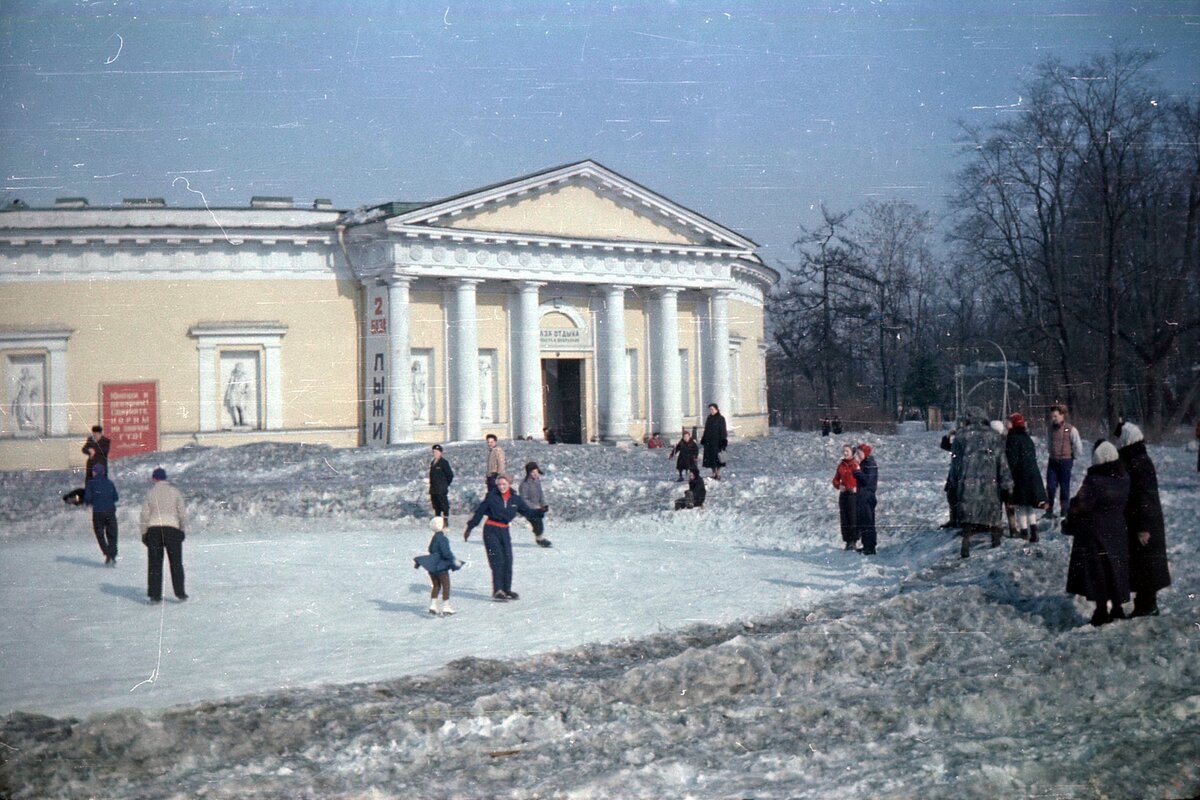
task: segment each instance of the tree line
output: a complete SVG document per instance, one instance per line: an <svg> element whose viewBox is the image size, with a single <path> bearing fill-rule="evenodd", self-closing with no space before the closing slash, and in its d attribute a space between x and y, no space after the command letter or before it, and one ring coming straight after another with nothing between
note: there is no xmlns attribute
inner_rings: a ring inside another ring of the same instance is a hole
<svg viewBox="0 0 1200 800"><path fill-rule="evenodd" d="M954 175L954 190L942 217L905 201L872 201L845 213L822 209L822 223L802 231L796 243L797 257L769 299L771 407L777 422L808 425L827 413L888 422L929 406L954 409L954 365L994 359L1001 343L1008 359L1036 365L1040 373L1039 402L1065 401L1079 415L1110 427L1120 418L1138 419L1151 432L1175 427L1200 405L1200 254L1196 237L1200 200L1200 99L1165 94L1153 78L1154 53L1118 48L1073 65L1046 58L1018 88L1021 100L1012 113L984 126L963 126L962 165Z"/></svg>

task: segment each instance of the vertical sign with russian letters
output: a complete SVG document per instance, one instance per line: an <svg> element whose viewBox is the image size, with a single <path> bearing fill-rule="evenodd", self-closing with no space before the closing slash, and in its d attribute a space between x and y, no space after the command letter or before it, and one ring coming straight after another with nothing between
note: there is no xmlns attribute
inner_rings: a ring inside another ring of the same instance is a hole
<svg viewBox="0 0 1200 800"><path fill-rule="evenodd" d="M115 459L140 453L158 451L159 445L157 381L131 383L101 383L101 422L105 434L111 441L109 459Z"/></svg>
<svg viewBox="0 0 1200 800"><path fill-rule="evenodd" d="M388 299L386 286L377 285L366 288L367 307L366 312L364 390L365 406L364 421L364 442L369 447L382 446L388 444L389 412L389 362Z"/></svg>

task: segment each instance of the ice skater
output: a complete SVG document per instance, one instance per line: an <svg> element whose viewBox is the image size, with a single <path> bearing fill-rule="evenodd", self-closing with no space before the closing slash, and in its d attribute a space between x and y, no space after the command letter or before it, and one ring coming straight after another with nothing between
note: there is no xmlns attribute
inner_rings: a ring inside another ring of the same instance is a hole
<svg viewBox="0 0 1200 800"><path fill-rule="evenodd" d="M513 555L509 525L518 514L532 522L541 516L542 512L529 506L519 495L511 490L511 480L507 474L501 473L495 478L495 487L489 491L468 522L463 535L464 541L468 541L471 532L486 515L487 520L483 529L484 544L492 577L492 598L500 602L519 599L519 595L512 590Z"/></svg>
<svg viewBox="0 0 1200 800"><path fill-rule="evenodd" d="M115 567L118 553L118 525L116 507L119 495L115 486L107 476L105 466L97 463L92 469L92 478L88 481L84 490L83 502L91 506L93 531L101 551L105 558L105 566Z"/></svg>
<svg viewBox="0 0 1200 800"><path fill-rule="evenodd" d="M431 518L429 524L433 534L428 547L428 555L414 557L414 569L423 568L427 570L432 584L431 598L428 610L430 614L441 616L451 615L455 613L449 602L450 594L450 571L459 569L465 565L464 561L456 559L451 550L449 542L444 532L445 526L444 518L439 515Z"/></svg>
<svg viewBox="0 0 1200 800"><path fill-rule="evenodd" d="M541 547L547 548L552 546L551 540L544 537L544 516L549 510L545 502L541 479L540 466L535 462L528 462L525 466L526 477L522 481L519 487L518 493L525 502L542 513L543 517L531 521L536 543Z"/></svg>
<svg viewBox="0 0 1200 800"><path fill-rule="evenodd" d="M185 601L189 598L185 591L185 575L182 557L182 549L187 521L184 501L179 491L168 482L166 471L160 467L152 471L152 487L146 496L141 513L142 539L148 550L148 597L151 604L161 603L162 597L162 566L164 549L168 558L173 591L179 601Z"/></svg>

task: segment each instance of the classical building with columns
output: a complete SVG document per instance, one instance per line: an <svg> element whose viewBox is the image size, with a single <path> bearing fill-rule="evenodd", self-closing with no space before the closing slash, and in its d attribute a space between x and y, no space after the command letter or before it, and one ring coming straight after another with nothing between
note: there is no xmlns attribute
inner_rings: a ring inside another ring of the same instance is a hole
<svg viewBox="0 0 1200 800"><path fill-rule="evenodd" d="M288 198L254 198L248 208L169 208L160 200L130 200L118 207L91 207L83 198L61 198L53 208L33 209L13 203L0 214L0 362L5 382L4 408L0 416L0 469L64 468L83 464L80 448L92 424L104 423L119 454L184 446L280 441L362 446L478 439L486 434L541 439L548 428L563 442L638 442L654 430L673 440L684 427L701 426L708 402L718 403L735 437L763 435L767 428L763 303L778 275L756 257L754 242L592 161L583 161L428 203L395 202L343 213L322 200L301 209Z"/></svg>

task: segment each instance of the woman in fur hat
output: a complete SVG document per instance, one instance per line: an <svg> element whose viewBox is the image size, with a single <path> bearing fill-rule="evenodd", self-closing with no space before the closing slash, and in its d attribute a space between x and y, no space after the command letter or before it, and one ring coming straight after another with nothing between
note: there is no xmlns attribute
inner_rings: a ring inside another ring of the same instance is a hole
<svg viewBox="0 0 1200 800"><path fill-rule="evenodd" d="M1095 446L1092 463L1077 494L1070 502L1069 516L1064 524L1063 533L1074 537L1068 569L1066 592L1087 598L1097 604L1090 623L1096 627L1125 616L1122 606L1130 597L1128 545L1123 514L1129 495L1130 481L1115 447L1108 442L1100 441Z"/></svg>
<svg viewBox="0 0 1200 800"><path fill-rule="evenodd" d="M1164 520L1159 494L1155 467L1148 454L1141 429L1131 423L1122 423L1116 430L1120 459L1130 477L1130 490L1124 513L1128 538L1131 590L1135 592L1133 616L1158 615L1157 592L1170 585Z"/></svg>

